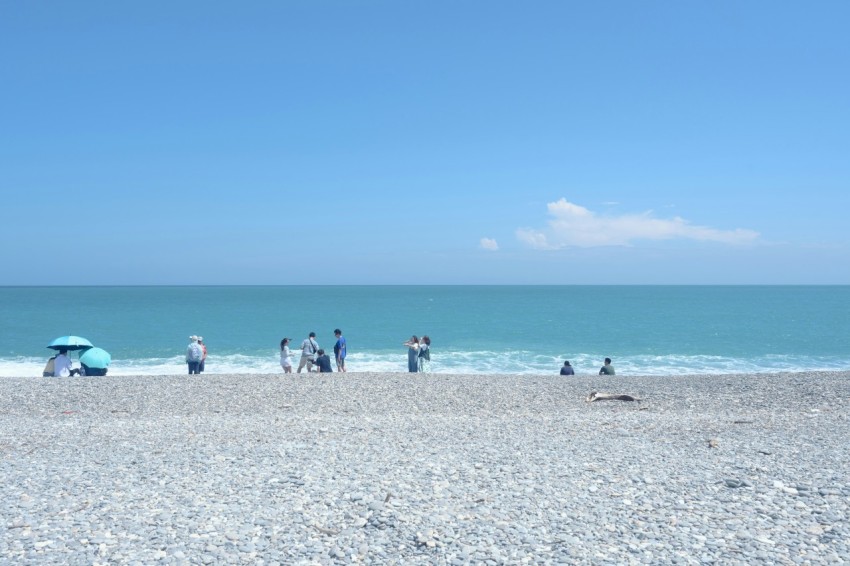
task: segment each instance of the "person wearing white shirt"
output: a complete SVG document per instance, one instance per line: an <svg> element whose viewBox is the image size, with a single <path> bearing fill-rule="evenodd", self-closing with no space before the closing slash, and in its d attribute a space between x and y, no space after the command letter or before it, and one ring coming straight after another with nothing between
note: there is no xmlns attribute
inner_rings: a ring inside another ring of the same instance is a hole
<svg viewBox="0 0 850 566"><path fill-rule="evenodd" d="M291 351L288 345L292 340L289 338L285 338L281 341L280 346L281 351L280 354L280 360L281 366L285 373L292 373L292 364Z"/></svg>
<svg viewBox="0 0 850 566"><path fill-rule="evenodd" d="M59 377L67 377L71 375L71 361L67 353L67 350L60 350L54 361L54 376Z"/></svg>

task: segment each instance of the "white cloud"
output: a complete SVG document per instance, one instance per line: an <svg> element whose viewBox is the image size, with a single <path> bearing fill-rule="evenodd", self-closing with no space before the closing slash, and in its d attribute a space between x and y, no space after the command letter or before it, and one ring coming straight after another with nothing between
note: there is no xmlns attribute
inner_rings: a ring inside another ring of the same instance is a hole
<svg viewBox="0 0 850 566"><path fill-rule="evenodd" d="M549 245L546 235L539 231L522 228L516 231L517 238L521 241L536 249L554 249L557 248Z"/></svg>
<svg viewBox="0 0 850 566"><path fill-rule="evenodd" d="M520 228L515 233L519 240L536 249L557 249L570 246L581 247L591 247L617 245L629 245L635 240L655 240L686 239L733 244L744 244L754 242L759 236L758 232L746 229L724 230L694 225L679 217L668 219L653 218L651 211L641 214L629 214L617 216L598 215L584 207L568 202L563 198L556 202L548 203L548 212L551 218L546 229Z"/></svg>
<svg viewBox="0 0 850 566"><path fill-rule="evenodd" d="M491 251L498 251L499 247L497 242L495 239L485 238L481 238L480 243L480 248Z"/></svg>

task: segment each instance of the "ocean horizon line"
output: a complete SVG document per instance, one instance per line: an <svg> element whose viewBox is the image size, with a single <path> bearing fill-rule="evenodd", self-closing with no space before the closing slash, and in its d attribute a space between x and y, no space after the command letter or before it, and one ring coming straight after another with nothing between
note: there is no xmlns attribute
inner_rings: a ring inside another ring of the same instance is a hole
<svg viewBox="0 0 850 566"><path fill-rule="evenodd" d="M419 283L246 283L224 284L163 283L135 284L109 283L64 285L66 284L0 284L0 288L7 289L70 288L147 288L151 287L162 288L262 288L287 287L312 288L347 287L405 287L410 288L441 287L470 287L517 288L521 287L536 288L556 288L571 287L575 288L626 287L649 287L656 288L669 287L673 288L727 287L731 288L744 287L850 287L849 283L600 283L596 284L586 283L565 283L561 284L539 283L429 283L425 284Z"/></svg>

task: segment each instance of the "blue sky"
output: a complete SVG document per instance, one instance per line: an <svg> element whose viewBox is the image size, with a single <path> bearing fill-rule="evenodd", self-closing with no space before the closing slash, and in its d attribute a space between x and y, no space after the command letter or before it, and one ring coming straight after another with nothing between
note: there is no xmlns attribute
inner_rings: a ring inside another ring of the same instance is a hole
<svg viewBox="0 0 850 566"><path fill-rule="evenodd" d="M0 2L0 240L0 284L463 284L467 283L614 284L850 283L850 46L846 32L848 2L246 2Z"/></svg>

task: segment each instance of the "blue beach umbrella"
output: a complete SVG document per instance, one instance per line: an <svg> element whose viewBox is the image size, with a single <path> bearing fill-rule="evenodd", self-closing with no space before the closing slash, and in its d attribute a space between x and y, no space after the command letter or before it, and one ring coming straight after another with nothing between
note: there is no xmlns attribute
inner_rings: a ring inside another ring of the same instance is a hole
<svg viewBox="0 0 850 566"><path fill-rule="evenodd" d="M104 369L108 367L111 361L111 355L106 351L97 347L92 347L80 355L80 363L85 365L90 368Z"/></svg>
<svg viewBox="0 0 850 566"><path fill-rule="evenodd" d="M94 347L92 343L86 339L78 336L63 336L55 339L46 347L55 350L80 350Z"/></svg>

